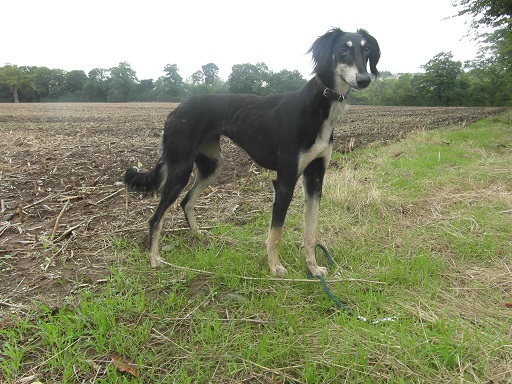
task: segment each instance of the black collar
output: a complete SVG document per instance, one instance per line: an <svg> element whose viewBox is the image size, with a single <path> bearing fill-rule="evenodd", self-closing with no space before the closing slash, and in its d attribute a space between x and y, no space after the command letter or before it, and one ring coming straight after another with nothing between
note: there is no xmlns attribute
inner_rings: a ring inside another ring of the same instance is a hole
<svg viewBox="0 0 512 384"><path fill-rule="evenodd" d="M325 86L321 80L320 79L318 75L315 78L317 83L322 90L323 92L322 91L323 96L324 96L332 100L340 102L343 102L346 97L346 96L342 95L331 89Z"/></svg>

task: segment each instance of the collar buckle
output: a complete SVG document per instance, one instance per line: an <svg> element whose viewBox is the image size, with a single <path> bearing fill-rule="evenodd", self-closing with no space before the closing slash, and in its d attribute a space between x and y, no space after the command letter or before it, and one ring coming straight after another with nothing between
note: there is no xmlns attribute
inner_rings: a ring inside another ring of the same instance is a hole
<svg viewBox="0 0 512 384"><path fill-rule="evenodd" d="M323 96L335 101L342 102L343 102L346 96L342 95L331 89L325 86L319 78L317 75L316 78L317 83L322 90L323 88L322 94Z"/></svg>

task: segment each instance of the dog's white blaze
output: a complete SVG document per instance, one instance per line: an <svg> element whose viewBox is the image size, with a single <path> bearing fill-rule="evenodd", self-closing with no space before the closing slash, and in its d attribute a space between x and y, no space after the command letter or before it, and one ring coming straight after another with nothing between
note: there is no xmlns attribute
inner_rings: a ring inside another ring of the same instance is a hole
<svg viewBox="0 0 512 384"><path fill-rule="evenodd" d="M345 103L333 102L330 110L329 117L324 122L313 146L299 155L298 168L298 175L302 174L305 168L316 158L323 157L327 163L330 159L332 150L332 146L329 141L333 131L334 124L338 119L343 111L347 108Z"/></svg>
<svg viewBox="0 0 512 384"><path fill-rule="evenodd" d="M359 72L355 65L349 65L342 63L337 65L335 71L339 76L335 77L337 78L336 88L335 90L339 93L346 94L351 88L358 89L356 77ZM344 79L345 81L341 80Z"/></svg>

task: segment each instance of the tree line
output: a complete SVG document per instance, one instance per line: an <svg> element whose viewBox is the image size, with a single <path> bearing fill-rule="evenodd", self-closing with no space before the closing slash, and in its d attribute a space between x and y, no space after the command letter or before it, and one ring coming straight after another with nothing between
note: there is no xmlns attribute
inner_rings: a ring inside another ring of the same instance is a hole
<svg viewBox="0 0 512 384"><path fill-rule="evenodd" d="M211 63L206 64L187 79L183 79L176 64L168 64L163 68L164 75L155 80L151 79L139 80L134 69L126 62L122 62L116 67L107 69L95 68L87 74L82 70L74 70L67 72L61 69L52 69L45 67L6 65L0 68L0 102L119 102L142 101L180 101L191 95L210 93L249 93L261 95L290 91L299 88L307 82L298 71L282 70L278 72L270 71L264 63L250 64L238 64L233 66L227 82L218 77L218 65Z"/></svg>
<svg viewBox="0 0 512 384"><path fill-rule="evenodd" d="M381 73L382 81L374 81L366 90L351 94L351 99L353 104L412 106L512 106L512 68L505 66L494 58L483 56L478 59L464 63L453 60L452 52L441 52L422 66L425 72L420 74L406 74L394 75L388 72Z"/></svg>
<svg viewBox="0 0 512 384"><path fill-rule="evenodd" d="M136 73L126 61L116 67L105 69L95 68L87 74L81 70L66 71L44 67L18 67L10 64L0 68L0 102L82 102L181 101L191 95L213 93L247 93L265 95L296 90L307 82L298 71L283 70L278 72L270 71L264 63L234 65L227 81L219 78L217 65L210 63L204 65L187 79L183 79L176 64L169 64L164 67L164 74L155 81L151 79L138 80ZM394 74L388 71L381 72L381 78L373 82L367 90L350 93L351 102L355 104L382 105L450 106L503 106L512 105L512 71L490 55L463 64L454 60L451 52L441 52L422 66L424 73Z"/></svg>
<svg viewBox="0 0 512 384"><path fill-rule="evenodd" d="M210 93L246 93L265 95L299 89L307 82L298 71L283 70L279 72L270 71L264 63L234 65L227 81L219 78L217 65L210 63L204 65L187 79L183 79L176 64L169 64L164 67L164 75L155 80L151 79L139 80L128 62L122 62L116 67L107 69L95 68L87 74L82 70L65 71L60 69L10 65L0 66L0 102L117 102L140 101L180 101L191 95ZM471 28L474 40L480 47L479 57L464 63L454 60L451 52L440 52L422 66L424 73L410 74L393 74L388 71L382 71L380 80L374 81L366 90L351 93L350 98L354 104L387 105L452 106L512 106L512 2L508 0L455 0L451 3L457 8L457 16L468 15L472 17Z"/></svg>

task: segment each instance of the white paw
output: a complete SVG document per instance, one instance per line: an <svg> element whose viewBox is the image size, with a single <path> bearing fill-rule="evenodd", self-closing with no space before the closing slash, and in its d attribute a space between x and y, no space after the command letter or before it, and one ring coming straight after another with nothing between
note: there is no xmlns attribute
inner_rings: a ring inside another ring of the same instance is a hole
<svg viewBox="0 0 512 384"><path fill-rule="evenodd" d="M328 272L328 269L324 267L315 266L313 267L309 267L309 269L310 273L314 276L327 276Z"/></svg>
<svg viewBox="0 0 512 384"><path fill-rule="evenodd" d="M159 256L155 257L151 257L150 260L151 267L160 267L165 264L165 260Z"/></svg>
<svg viewBox="0 0 512 384"><path fill-rule="evenodd" d="M283 277L287 274L287 270L281 265L278 265L272 268L271 266L271 274L277 277Z"/></svg>
<svg viewBox="0 0 512 384"><path fill-rule="evenodd" d="M210 237L210 231L206 230L198 230L194 232L193 232L196 237L200 239L209 239Z"/></svg>

